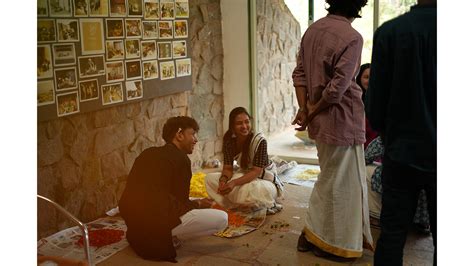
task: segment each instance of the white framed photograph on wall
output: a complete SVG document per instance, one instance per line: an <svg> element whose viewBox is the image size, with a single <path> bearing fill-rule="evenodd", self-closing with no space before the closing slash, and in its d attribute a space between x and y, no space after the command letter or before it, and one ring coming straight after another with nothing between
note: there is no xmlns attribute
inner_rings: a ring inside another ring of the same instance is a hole
<svg viewBox="0 0 474 266"><path fill-rule="evenodd" d="M181 40L177 41L173 41L173 58L183 58L187 56L187 48L186 41L184 40Z"/></svg>
<svg viewBox="0 0 474 266"><path fill-rule="evenodd" d="M131 17L142 17L143 15L143 5L142 0L128 0L128 16Z"/></svg>
<svg viewBox="0 0 474 266"><path fill-rule="evenodd" d="M110 8L110 16L113 17L124 17L127 15L127 11L126 0L110 0L109 4Z"/></svg>
<svg viewBox="0 0 474 266"><path fill-rule="evenodd" d="M49 0L49 9L50 17L71 17L72 15L72 7L71 0Z"/></svg>
<svg viewBox="0 0 474 266"><path fill-rule="evenodd" d="M53 75L53 68L51 50L50 45L38 45L37 48L37 78L40 79L51 78Z"/></svg>
<svg viewBox="0 0 474 266"><path fill-rule="evenodd" d="M140 79L142 76L142 70L141 61L139 60L130 60L125 62L126 72L126 80Z"/></svg>
<svg viewBox="0 0 474 266"><path fill-rule="evenodd" d="M187 20L175 20L174 23L174 34L175 38L187 38L188 36L188 24Z"/></svg>
<svg viewBox="0 0 474 266"><path fill-rule="evenodd" d="M96 79L91 79L87 80L84 80L79 82L79 88L80 102L95 100L99 98L99 89L98 80Z"/></svg>
<svg viewBox="0 0 474 266"><path fill-rule="evenodd" d="M144 10L145 12L144 17L145 19L154 20L152 19L157 20L160 18L160 14L159 1L157 0L144 0L145 9Z"/></svg>
<svg viewBox="0 0 474 266"><path fill-rule="evenodd" d="M158 63L158 61L156 60L149 60L151 61L146 61L142 62L143 68L143 79L146 80L159 78Z"/></svg>
<svg viewBox="0 0 474 266"><path fill-rule="evenodd" d="M79 40L79 29L78 20L76 19L58 19L56 20L57 24L57 30L58 42L78 42Z"/></svg>
<svg viewBox="0 0 474 266"><path fill-rule="evenodd" d="M65 93L56 95L57 109L57 113L58 117L60 117L73 114L75 113L79 113L80 110L79 107L78 91L73 91L73 92Z"/></svg>
<svg viewBox="0 0 474 266"><path fill-rule="evenodd" d="M126 35L127 38L138 38L142 37L142 24L140 19L125 19L125 23Z"/></svg>
<svg viewBox="0 0 474 266"><path fill-rule="evenodd" d="M172 39L173 37L173 22L171 21L158 21L158 28L159 38L162 39Z"/></svg>
<svg viewBox="0 0 474 266"><path fill-rule="evenodd" d="M109 12L108 10L109 6L108 0L89 0L89 16L92 17L104 17L108 16Z"/></svg>
<svg viewBox="0 0 474 266"><path fill-rule="evenodd" d="M54 66L63 66L72 65L76 64L76 55L75 44L73 43L58 43L52 45L53 50Z"/></svg>
<svg viewBox="0 0 474 266"><path fill-rule="evenodd" d="M160 11L161 11L160 15L161 19L165 20L169 19L170 20L175 19L175 4L174 0L160 0Z"/></svg>
<svg viewBox="0 0 474 266"><path fill-rule="evenodd" d="M114 82L123 81L125 80L125 76L124 69L123 61L115 61L111 62L106 62L106 81L107 83Z"/></svg>
<svg viewBox="0 0 474 266"><path fill-rule="evenodd" d="M141 54L140 47L140 43L139 39L126 39L125 42L125 54L127 59L138 58L140 58Z"/></svg>
<svg viewBox="0 0 474 266"><path fill-rule="evenodd" d="M48 17L49 15L48 9L48 5L47 0L37 0L37 17Z"/></svg>
<svg viewBox="0 0 474 266"><path fill-rule="evenodd" d="M161 80L165 80L175 78L175 66L174 61L167 61L163 62L160 62L160 72Z"/></svg>
<svg viewBox="0 0 474 266"><path fill-rule="evenodd" d="M37 22L37 41L38 43L42 43L55 42L56 40L56 27L55 20L53 19L38 19Z"/></svg>
<svg viewBox="0 0 474 266"><path fill-rule="evenodd" d="M76 17L88 17L89 15L89 1L85 0L71 0L73 1L74 15Z"/></svg>
<svg viewBox="0 0 474 266"><path fill-rule="evenodd" d="M158 48L158 58L159 60L163 60L172 59L172 47L171 42L157 42Z"/></svg>
<svg viewBox="0 0 474 266"><path fill-rule="evenodd" d="M125 52L123 40L107 40L106 43L106 57L107 61L119 60L123 60Z"/></svg>
<svg viewBox="0 0 474 266"><path fill-rule="evenodd" d="M87 19L80 19L81 44L82 55L101 54L105 53L104 34L103 19L99 18L89 18Z"/></svg>
<svg viewBox="0 0 474 266"><path fill-rule="evenodd" d="M101 86L102 104L104 105L108 105L116 103L123 102L123 92L122 83L115 83L113 84L109 84L103 85Z"/></svg>
<svg viewBox="0 0 474 266"><path fill-rule="evenodd" d="M125 83L127 95L127 100L131 100L143 98L143 89L142 82L141 80L138 80L134 81L128 81Z"/></svg>
<svg viewBox="0 0 474 266"><path fill-rule="evenodd" d="M187 59L180 59L176 60L176 75L177 77L190 76L191 74L192 69L191 64L191 59L189 58L185 58Z"/></svg>
<svg viewBox="0 0 474 266"><path fill-rule="evenodd" d="M178 18L189 18L189 5L188 0L176 0L175 5L175 17Z"/></svg>
<svg viewBox="0 0 474 266"><path fill-rule="evenodd" d="M120 39L124 38L124 24L123 19L117 18L112 18L110 19L106 19L106 33L107 39Z"/></svg>
<svg viewBox="0 0 474 266"><path fill-rule="evenodd" d="M158 37L157 21L143 21L143 39L157 39Z"/></svg>
<svg viewBox="0 0 474 266"><path fill-rule="evenodd" d="M56 86L56 91L63 91L67 90L76 89L78 85L78 81L77 76L76 67L67 67L65 68L59 68L54 70L54 78Z"/></svg>
<svg viewBox="0 0 474 266"><path fill-rule="evenodd" d="M82 78L98 76L104 75L105 73L104 55L95 55L93 56L82 56L78 57L79 63L79 77Z"/></svg>
<svg viewBox="0 0 474 266"><path fill-rule="evenodd" d="M156 42L153 40L149 41L141 41L141 48L142 58L143 60L147 60L156 59L157 57L157 53Z"/></svg>
<svg viewBox="0 0 474 266"><path fill-rule="evenodd" d="M37 106L41 106L55 103L55 95L54 84L53 80L45 80L43 81L38 81L37 84Z"/></svg>

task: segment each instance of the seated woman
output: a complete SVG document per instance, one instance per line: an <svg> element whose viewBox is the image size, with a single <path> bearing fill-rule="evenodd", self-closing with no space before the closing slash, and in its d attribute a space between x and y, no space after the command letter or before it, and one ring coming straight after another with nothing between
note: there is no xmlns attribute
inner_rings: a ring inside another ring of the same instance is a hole
<svg viewBox="0 0 474 266"><path fill-rule="evenodd" d="M251 117L245 108L241 107L237 107L232 110L229 116L229 128L224 137L223 151L224 153L224 164L222 173L212 173L207 175L205 183L208 195L220 205L226 208L236 208L240 207L253 209L262 208L267 208L267 213L272 214L281 210L282 206L276 203L276 199L283 194L282 184L275 172L276 166L268 159L267 148L267 142L261 133L253 134L251 126ZM234 169L234 160L238 162Z"/></svg>
<svg viewBox="0 0 474 266"><path fill-rule="evenodd" d="M373 172L369 170L373 167L368 167L369 172L367 176L368 190L368 200L371 224L378 228L382 206L382 174L383 164L376 162L379 160L383 157L384 147L380 136L379 136L369 143L367 148L365 151L365 156L366 164L371 164L375 161L378 165ZM427 206L426 192L422 189L418 199L418 204L413 221L414 226L417 231L424 234L430 234L429 216Z"/></svg>
<svg viewBox="0 0 474 266"><path fill-rule="evenodd" d="M356 82L362 89L362 99L365 104L365 96L368 88L370 75L370 63L367 63L362 65L361 64L359 72L356 78ZM367 118L365 119L366 127L366 141L364 144L364 149L366 149L369 143L378 136L377 132L373 131L371 127L369 122Z"/></svg>

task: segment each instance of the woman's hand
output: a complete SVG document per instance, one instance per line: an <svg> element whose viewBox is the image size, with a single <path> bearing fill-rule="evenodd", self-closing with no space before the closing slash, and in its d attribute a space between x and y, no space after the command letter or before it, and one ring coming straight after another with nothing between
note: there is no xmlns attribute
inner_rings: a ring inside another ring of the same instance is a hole
<svg viewBox="0 0 474 266"><path fill-rule="evenodd" d="M201 209L206 208L210 208L214 203L215 202L211 199L207 198L204 198L196 200L198 201L199 207Z"/></svg>

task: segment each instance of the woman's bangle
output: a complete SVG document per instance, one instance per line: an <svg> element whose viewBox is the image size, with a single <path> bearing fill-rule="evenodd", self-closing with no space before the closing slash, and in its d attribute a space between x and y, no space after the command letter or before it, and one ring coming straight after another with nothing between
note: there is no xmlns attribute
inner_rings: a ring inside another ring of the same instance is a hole
<svg viewBox="0 0 474 266"><path fill-rule="evenodd" d="M229 177L225 175L221 175L221 178L220 176L219 181L222 181L227 182L229 179Z"/></svg>
<svg viewBox="0 0 474 266"><path fill-rule="evenodd" d="M301 106L298 110L298 112L300 112L307 113L308 111L306 107L302 107L301 109Z"/></svg>

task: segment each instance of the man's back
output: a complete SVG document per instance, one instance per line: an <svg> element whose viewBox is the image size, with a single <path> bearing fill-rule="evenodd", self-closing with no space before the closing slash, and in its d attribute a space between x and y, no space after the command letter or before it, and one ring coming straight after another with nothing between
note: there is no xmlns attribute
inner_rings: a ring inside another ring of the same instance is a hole
<svg viewBox="0 0 474 266"><path fill-rule="evenodd" d="M436 57L437 48L436 43L436 7L423 7L415 6L407 13L382 25L375 33L371 72L366 109L368 118L373 128L382 133L387 156L395 161L416 167L420 169L432 171L436 168L436 82L437 78L436 69L437 64Z"/></svg>

